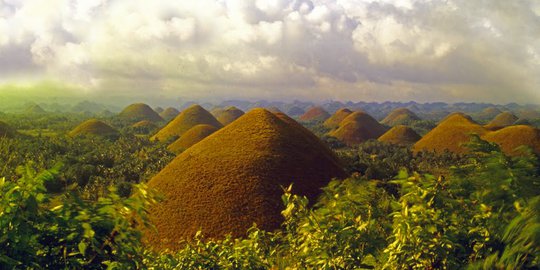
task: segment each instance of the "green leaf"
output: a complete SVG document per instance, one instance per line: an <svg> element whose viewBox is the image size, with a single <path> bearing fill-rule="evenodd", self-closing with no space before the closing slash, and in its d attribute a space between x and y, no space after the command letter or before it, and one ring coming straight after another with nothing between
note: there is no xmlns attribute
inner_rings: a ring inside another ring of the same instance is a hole
<svg viewBox="0 0 540 270"><path fill-rule="evenodd" d="M83 255L85 255L85 253L87 246L85 242L80 242L78 245L79 252Z"/></svg>

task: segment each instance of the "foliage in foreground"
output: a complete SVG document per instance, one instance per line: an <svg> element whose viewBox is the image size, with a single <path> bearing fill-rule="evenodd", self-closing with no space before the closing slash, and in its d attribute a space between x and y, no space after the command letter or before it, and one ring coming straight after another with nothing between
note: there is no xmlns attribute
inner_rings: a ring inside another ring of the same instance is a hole
<svg viewBox="0 0 540 270"><path fill-rule="evenodd" d="M536 156L510 158L506 156L494 145L476 139L473 143L476 155L465 164L452 168L452 173L445 178L402 171L392 183L398 186L398 195L388 194L383 183L354 177L341 181L333 181L326 187L319 201L310 207L306 198L291 194L289 188L284 191L283 229L273 232L266 232L253 227L243 239L206 240L200 233L176 252L156 253L143 248L138 228L146 215L145 208L154 200L142 185L130 199L122 199L113 193L94 204L79 200L76 194L69 194L59 199L45 193L43 183L56 174L54 170L35 176L32 171L16 182L3 182L0 188L0 236L0 263L11 267L100 269L105 267L125 269L139 268L160 269L433 269L537 269L540 265L540 164Z"/></svg>

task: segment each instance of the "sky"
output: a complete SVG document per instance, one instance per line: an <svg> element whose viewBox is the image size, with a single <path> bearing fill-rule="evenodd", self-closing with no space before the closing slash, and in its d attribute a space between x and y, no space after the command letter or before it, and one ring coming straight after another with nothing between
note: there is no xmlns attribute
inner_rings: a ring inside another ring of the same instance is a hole
<svg viewBox="0 0 540 270"><path fill-rule="evenodd" d="M273 1L215 0L180 1L156 0L0 0L0 86L32 87L43 82L53 82L86 95L210 99L324 100L381 101L464 101L504 103L512 102L540 104L540 0L423 0L372 1L368 0L277 0Z"/></svg>

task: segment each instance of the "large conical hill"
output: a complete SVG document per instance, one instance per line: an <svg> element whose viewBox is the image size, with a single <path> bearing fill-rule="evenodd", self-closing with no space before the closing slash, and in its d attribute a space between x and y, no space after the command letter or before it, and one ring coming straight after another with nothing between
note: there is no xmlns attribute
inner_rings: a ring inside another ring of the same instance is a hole
<svg viewBox="0 0 540 270"><path fill-rule="evenodd" d="M158 122L163 120L151 107L146 104L142 103L136 103L130 105L125 108L119 113L119 117L132 121L136 122L146 120L154 122Z"/></svg>
<svg viewBox="0 0 540 270"><path fill-rule="evenodd" d="M352 111L346 108L342 108L337 111L329 118L323 123L323 126L329 129L333 129L338 127L341 122L348 116L352 113Z"/></svg>
<svg viewBox="0 0 540 270"><path fill-rule="evenodd" d="M150 220L156 225L157 233L152 230L145 231L145 242L156 249L164 248L177 249L181 247L175 243L192 237L199 229L208 238L221 238L230 233L235 237L244 236L247 230L255 223L264 230L278 229L282 220L281 212L283 208L281 197L283 193L282 187L286 187L293 183L293 193L306 196L313 201L321 193L320 188L326 186L332 177L344 177L345 174L336 156L312 134L284 114L278 116L264 109L253 109L235 121L184 151L159 173L149 181L149 186L163 193L165 200L150 210Z"/></svg>
<svg viewBox="0 0 540 270"><path fill-rule="evenodd" d="M107 124L99 120L95 119L91 119L82 123L67 134L72 137L85 136L93 136L110 137L114 137L118 135L118 132L113 128Z"/></svg>
<svg viewBox="0 0 540 270"><path fill-rule="evenodd" d="M482 138L488 141L492 142L497 143L506 154L513 155L519 155L521 152L519 148L521 146L527 146L531 148L538 154L540 154L540 129L525 125L517 125L503 128L499 130L487 133Z"/></svg>
<svg viewBox="0 0 540 270"><path fill-rule="evenodd" d="M172 107L169 107L165 109L159 114L161 118L162 118L167 122L173 119L179 115L180 113L178 110Z"/></svg>
<svg viewBox="0 0 540 270"><path fill-rule="evenodd" d="M187 131L193 127L200 124L206 124L211 125L217 128L221 128L222 124L213 116L205 109L199 105L195 104L187 108L183 111L171 121L155 135L151 138L154 140L164 141L170 138L175 136L180 137Z"/></svg>
<svg viewBox="0 0 540 270"><path fill-rule="evenodd" d="M243 115L244 113L243 111L233 106L232 106L222 110L220 110L214 114L214 115L219 122L224 126L225 126L231 123Z"/></svg>
<svg viewBox="0 0 540 270"><path fill-rule="evenodd" d="M411 122L421 120L415 113L410 110L406 108L398 108L394 110L384 118L380 123L390 126L392 126L410 124Z"/></svg>
<svg viewBox="0 0 540 270"><path fill-rule="evenodd" d="M378 138L378 141L395 144L402 145L411 145L415 143L422 138L412 128L402 125L398 125L393 127L388 131Z"/></svg>
<svg viewBox="0 0 540 270"><path fill-rule="evenodd" d="M193 127L186 132L179 138L174 142L167 147L168 150L175 153L179 153L192 146L199 142L213 133L219 129L211 125L205 124L201 124Z"/></svg>
<svg viewBox="0 0 540 270"><path fill-rule="evenodd" d="M338 128L328 133L328 135L336 138L346 144L350 146L356 145L366 141L370 139L376 139L386 132L387 128L382 125L367 113L358 111L354 112L348 116L340 123Z"/></svg>
<svg viewBox="0 0 540 270"><path fill-rule="evenodd" d="M309 109L303 114L298 118L301 119L299 120L308 122L309 121L324 121L330 117L331 115L325 110L322 107L318 106L314 106Z"/></svg>
<svg viewBox="0 0 540 270"><path fill-rule="evenodd" d="M510 112L503 112L499 114L484 127L490 130L495 130L503 128L509 126L513 125L519 118Z"/></svg>
<svg viewBox="0 0 540 270"><path fill-rule="evenodd" d="M462 113L454 113L448 116L413 146L413 150L417 152L423 150L441 153L447 150L451 152L462 154L467 152L468 150L464 144L469 143L471 134L484 135L487 131L487 130L474 121L468 116Z"/></svg>

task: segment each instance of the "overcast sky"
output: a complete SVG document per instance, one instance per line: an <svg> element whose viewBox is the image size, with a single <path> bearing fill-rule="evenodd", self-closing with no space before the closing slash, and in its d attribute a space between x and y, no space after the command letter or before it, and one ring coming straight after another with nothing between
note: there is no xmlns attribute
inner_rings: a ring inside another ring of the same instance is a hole
<svg viewBox="0 0 540 270"><path fill-rule="evenodd" d="M121 95L154 95L191 98L237 98L285 100L294 98L307 100L426 101L470 101L540 103L540 0L449 0L445 1L291 0L258 1L200 0L169 1L141 0L0 0L0 83L21 84L50 80L72 84L87 92Z"/></svg>

